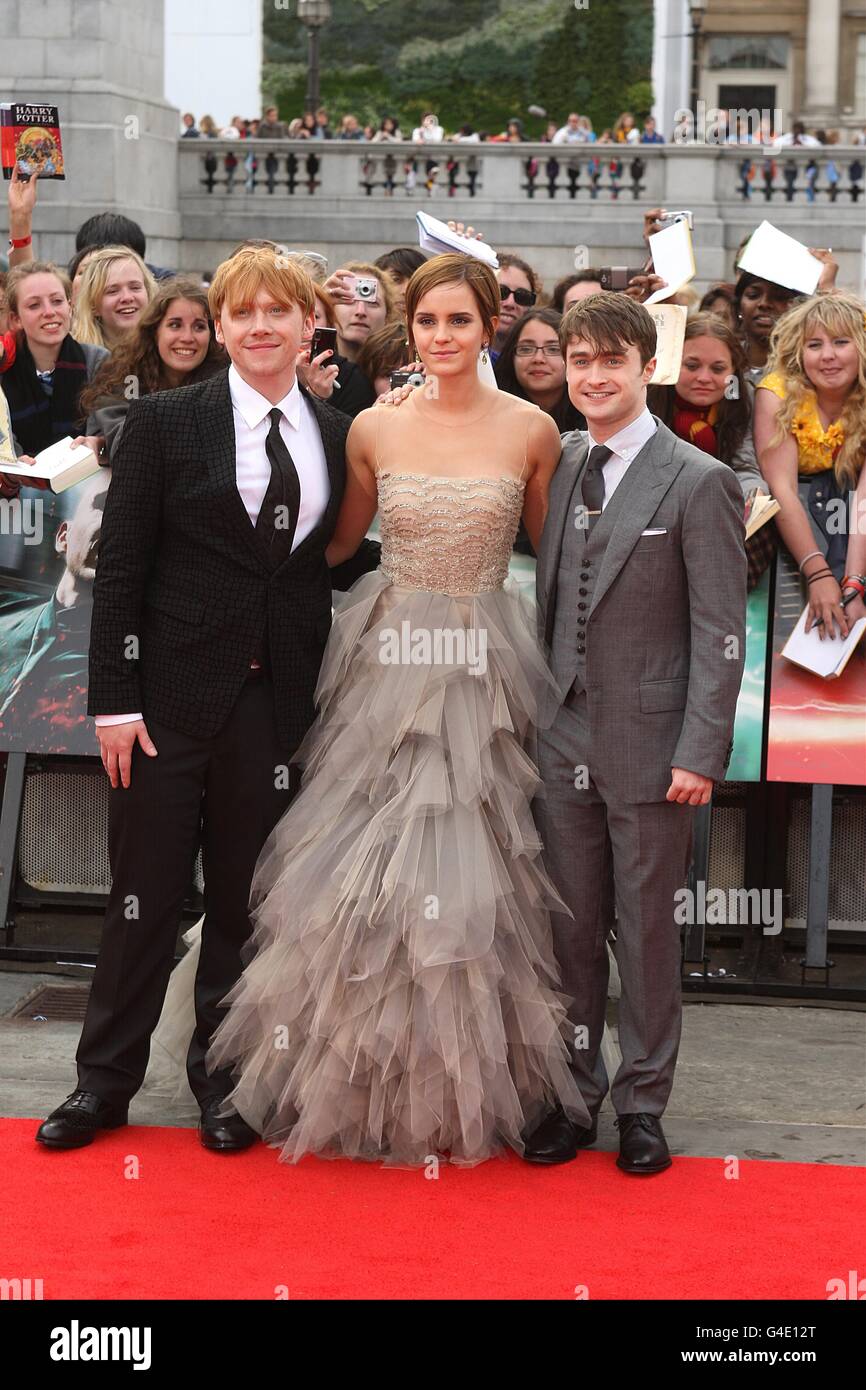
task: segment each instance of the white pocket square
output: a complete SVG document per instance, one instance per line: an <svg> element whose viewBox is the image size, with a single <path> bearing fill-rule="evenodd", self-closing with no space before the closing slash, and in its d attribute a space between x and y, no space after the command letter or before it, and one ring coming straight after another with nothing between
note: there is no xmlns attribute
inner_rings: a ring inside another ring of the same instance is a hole
<svg viewBox="0 0 866 1390"><path fill-rule="evenodd" d="M651 536L667 534L667 528L652 528L641 531L641 536Z"/></svg>

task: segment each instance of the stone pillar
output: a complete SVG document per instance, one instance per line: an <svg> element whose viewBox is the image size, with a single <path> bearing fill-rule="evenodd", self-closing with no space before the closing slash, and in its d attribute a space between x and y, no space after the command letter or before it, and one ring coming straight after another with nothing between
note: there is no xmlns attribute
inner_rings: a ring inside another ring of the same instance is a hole
<svg viewBox="0 0 866 1390"><path fill-rule="evenodd" d="M147 235L147 260L160 265L177 265L180 230L177 170L178 112L163 99L164 23L162 0L0 0L0 89L5 100L51 103L59 108L67 179L40 184L34 224L34 245L37 256L64 262L73 254L75 229L89 216L108 209L121 212L139 222ZM0 206L0 227L9 227L5 195Z"/></svg>
<svg viewBox="0 0 866 1390"><path fill-rule="evenodd" d="M805 57L805 103L802 118L810 125L826 120L837 122L839 115L839 90L838 81L839 69L841 0L809 0Z"/></svg>
<svg viewBox="0 0 866 1390"><path fill-rule="evenodd" d="M655 14L652 65L652 81L654 101L652 113L656 120L659 132L669 141L674 127L676 112L690 108L691 47L690 21L687 0L655 0L654 10Z"/></svg>

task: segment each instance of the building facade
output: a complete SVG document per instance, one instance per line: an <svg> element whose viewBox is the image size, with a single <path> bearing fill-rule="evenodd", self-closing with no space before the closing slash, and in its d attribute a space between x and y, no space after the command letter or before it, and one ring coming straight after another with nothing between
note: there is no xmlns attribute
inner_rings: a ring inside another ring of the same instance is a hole
<svg viewBox="0 0 866 1390"><path fill-rule="evenodd" d="M802 120L809 130L838 130L842 144L866 127L866 0L778 0L771 6L756 5L754 0L709 0L697 7L688 0L655 0L654 79L658 120L666 135L671 135L677 108L689 107L692 88L693 31L697 28L698 94L708 108L778 111L777 126L788 132L794 120Z"/></svg>

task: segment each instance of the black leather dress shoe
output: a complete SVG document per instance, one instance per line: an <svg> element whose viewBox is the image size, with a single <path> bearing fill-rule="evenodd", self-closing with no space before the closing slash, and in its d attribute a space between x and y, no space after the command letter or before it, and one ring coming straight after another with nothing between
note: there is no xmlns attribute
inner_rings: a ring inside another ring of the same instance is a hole
<svg viewBox="0 0 866 1390"><path fill-rule="evenodd" d="M636 1174L652 1174L660 1172L670 1167L672 1162L659 1117L645 1113L621 1114L615 1122L620 1132L620 1154L616 1165L625 1172Z"/></svg>
<svg viewBox="0 0 866 1390"><path fill-rule="evenodd" d="M83 1147L91 1143L99 1131L114 1129L127 1124L127 1109L118 1110L95 1094L82 1090L75 1090L40 1126L36 1135L37 1141L48 1147L63 1149Z"/></svg>
<svg viewBox="0 0 866 1390"><path fill-rule="evenodd" d="M222 1098L216 1098L202 1106L200 1129L201 1144L207 1149L226 1152L241 1151L255 1143L259 1136L238 1114L234 1113L226 1117L220 1117L215 1112L223 1105Z"/></svg>
<svg viewBox="0 0 866 1390"><path fill-rule="evenodd" d="M541 1164L555 1164L569 1162L576 1158L579 1149L590 1146L597 1138L598 1120L594 1115L590 1129L579 1127L572 1122L562 1109L558 1108L547 1116L526 1141L523 1157L528 1161Z"/></svg>

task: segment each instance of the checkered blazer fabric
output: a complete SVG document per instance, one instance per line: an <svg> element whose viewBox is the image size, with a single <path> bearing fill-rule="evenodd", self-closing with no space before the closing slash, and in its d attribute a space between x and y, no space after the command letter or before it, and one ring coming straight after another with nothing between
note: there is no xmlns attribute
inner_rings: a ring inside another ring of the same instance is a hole
<svg viewBox="0 0 866 1390"><path fill-rule="evenodd" d="M314 690L331 622L332 577L324 553L334 530L345 485L345 440L352 420L305 391L320 429L330 481L330 497L320 524L274 569L267 548L250 521L236 484L236 446L227 371L205 381L143 398L132 405L114 459L103 519L91 627L88 714L137 713L193 736L212 737L226 721L249 672L251 660L267 653L274 685L278 733L287 750L294 751L314 717ZM336 586L343 588L379 562L379 546L365 541L352 561L332 573Z"/></svg>

